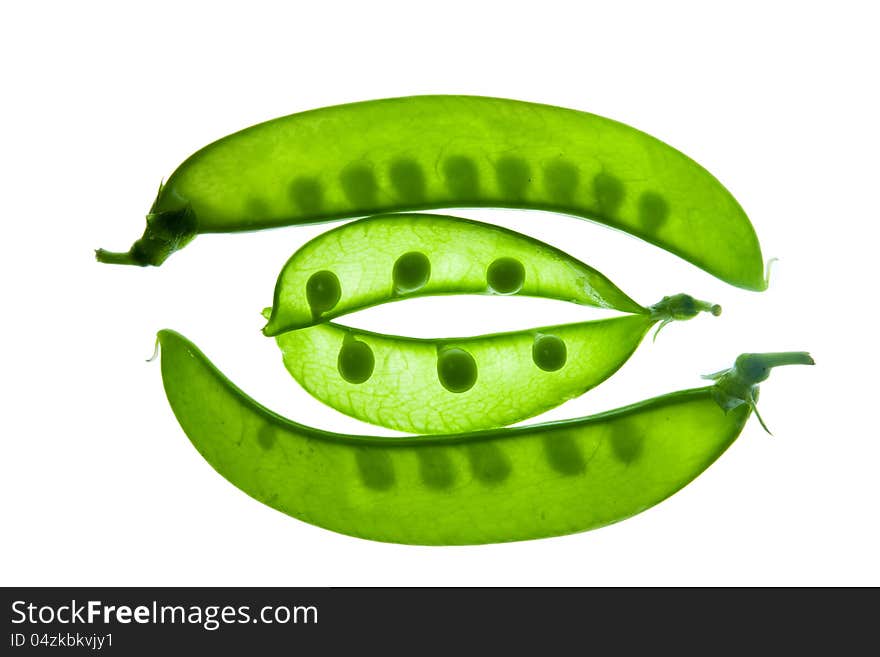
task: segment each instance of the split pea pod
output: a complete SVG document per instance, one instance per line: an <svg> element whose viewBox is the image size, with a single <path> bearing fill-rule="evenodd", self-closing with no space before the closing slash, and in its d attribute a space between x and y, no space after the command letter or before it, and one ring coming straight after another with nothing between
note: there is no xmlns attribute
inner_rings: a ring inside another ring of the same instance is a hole
<svg viewBox="0 0 880 657"><path fill-rule="evenodd" d="M683 294L665 298L642 314L466 338L420 339L374 333L339 325L330 322L275 336L286 368L308 393L340 412L377 425L412 433L442 433L477 430L503 426L537 415L595 387L615 373L628 360L654 323L694 317L702 310L720 312L720 308Z"/></svg>
<svg viewBox="0 0 880 657"><path fill-rule="evenodd" d="M416 96L354 103L298 113L253 126L208 145L181 164L161 188L148 216L144 235L126 253L96 252L100 262L156 266L199 234L243 231L327 221L389 212L448 207L499 207L550 210L585 218L622 230L667 250L735 286L755 290L765 289L761 251L754 229L740 205L718 180L688 157L659 140L626 125L585 112L514 100L467 96Z"/></svg>
<svg viewBox="0 0 880 657"><path fill-rule="evenodd" d="M647 313L646 309L634 301L597 270L553 246L523 234L494 225L450 216L425 214L402 214L371 217L352 222L319 235L298 249L285 264L277 280L269 321L263 330L267 337L305 327L385 302L431 295L470 294L531 296L568 301L584 305L633 313Z"/></svg>
<svg viewBox="0 0 880 657"><path fill-rule="evenodd" d="M313 396L341 412L378 425L414 433L442 433L499 427L531 417L593 388L614 373L631 356L653 323L692 318L702 310L720 314L720 307L683 294L667 297L650 308L640 306L597 270L546 243L497 226L443 215L372 216L321 234L303 246L285 264L277 282L265 334L275 336L290 374ZM325 321L372 305L419 296L457 293L530 295L634 313L627 317L458 339L416 339L351 329Z"/></svg>
<svg viewBox="0 0 880 657"><path fill-rule="evenodd" d="M164 329L159 334L163 383L171 408L193 445L216 471L251 497L300 520L344 534L378 541L431 545L476 544L533 539L585 531L630 517L662 501L689 483L721 455L739 435L753 409L757 386L775 365L813 363L807 353L744 354L731 370L716 375L712 386L673 393L594 416L548 424L471 433L397 439L329 433L292 422L264 408L231 383L190 341L178 334Z"/></svg>

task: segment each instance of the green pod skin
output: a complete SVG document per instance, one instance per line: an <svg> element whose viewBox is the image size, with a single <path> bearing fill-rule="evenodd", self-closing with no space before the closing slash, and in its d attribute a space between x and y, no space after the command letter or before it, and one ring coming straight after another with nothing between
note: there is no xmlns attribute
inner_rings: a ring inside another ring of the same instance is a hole
<svg viewBox="0 0 880 657"><path fill-rule="evenodd" d="M298 113L253 126L212 143L187 159L166 181L148 215L146 232L127 253L97 252L100 262L157 266L199 233L235 232L319 222L390 212L449 207L501 207L550 210L585 218L622 230L667 250L735 286L753 290L765 290L761 250L752 225L736 200L711 174L681 152L644 133L620 123L585 112L513 100L467 96L416 96L354 103Z"/></svg>
<svg viewBox="0 0 880 657"><path fill-rule="evenodd" d="M232 484L269 506L308 523L348 535L385 542L428 545L482 544L550 537L589 530L630 517L667 498L699 475L737 438L750 414L751 403L743 403L724 412L713 394L717 385L674 393L590 417L554 423L465 434L394 439L329 433L292 422L262 407L232 384L190 341L175 332L160 331L162 377L167 397L183 430L207 462ZM739 387L754 399L754 386L737 367L727 373L726 395ZM758 353L748 357L767 366L775 365ZM808 354L795 354L794 362L811 363Z"/></svg>
<svg viewBox="0 0 880 657"><path fill-rule="evenodd" d="M294 253L284 266L276 283L271 315L263 331L267 337L302 328L385 302L424 296L457 294L518 295L562 300L584 305L633 313L648 312L595 269L546 243L498 226L449 216L407 214L371 217L350 223L317 236Z"/></svg>
<svg viewBox="0 0 880 657"><path fill-rule="evenodd" d="M611 376L627 361L655 322L694 317L701 309L720 312L720 308L685 295L675 295L654 306L650 314L630 315L607 319L465 338L441 339L420 339L379 334L338 325L330 322L275 336L286 368L307 392L332 408L363 421L404 432L433 434L479 430L504 426L532 417L590 390Z"/></svg>

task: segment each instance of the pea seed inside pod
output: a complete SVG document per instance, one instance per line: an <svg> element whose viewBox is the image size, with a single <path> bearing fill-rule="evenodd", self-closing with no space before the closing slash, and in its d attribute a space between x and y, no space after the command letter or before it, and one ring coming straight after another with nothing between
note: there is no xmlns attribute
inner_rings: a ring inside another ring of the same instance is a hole
<svg viewBox="0 0 880 657"><path fill-rule="evenodd" d="M663 226L667 219L669 214L669 207L667 201L659 194L655 192L646 192L639 197L638 208L639 221L648 232L654 232Z"/></svg>
<svg viewBox="0 0 880 657"><path fill-rule="evenodd" d="M479 191L479 171L477 166L471 158L457 155L448 157L443 163L442 172L447 186L452 194L464 199L477 198Z"/></svg>
<svg viewBox="0 0 880 657"><path fill-rule="evenodd" d="M465 350L458 348L442 349L438 355L437 368L438 376L441 383L448 391L455 393L463 393L472 388L477 381L477 366L473 356Z"/></svg>
<svg viewBox="0 0 880 657"><path fill-rule="evenodd" d="M514 258L506 257L502 257L497 259L491 263L487 271L487 282L492 291L498 294L506 295L518 293L523 285L525 278L525 271L524 267L520 261Z"/></svg>
<svg viewBox="0 0 880 657"><path fill-rule="evenodd" d="M404 202L417 204L424 201L426 184L424 174L419 164L413 160L402 158L391 164L389 173L391 184L399 198Z"/></svg>
<svg viewBox="0 0 880 657"><path fill-rule="evenodd" d="M372 349L364 342L348 336L340 349L337 361L337 368L343 379L352 384L361 384L368 380L373 373L375 365L375 359Z"/></svg>
<svg viewBox="0 0 880 657"><path fill-rule="evenodd" d="M400 256L394 264L392 275L395 291L402 294L415 291L425 286L430 278L431 266L428 257L423 253L416 251L411 251Z"/></svg>
<svg viewBox="0 0 880 657"><path fill-rule="evenodd" d="M532 357L534 362L540 369L550 372L559 370L565 365L567 358L567 349L564 341L558 337L551 335L537 335L532 350Z"/></svg>
<svg viewBox="0 0 880 657"><path fill-rule="evenodd" d="M324 270L314 274L307 280L306 291L307 301L312 310L313 315L317 316L334 308L341 298L341 286L337 276L331 271Z"/></svg>

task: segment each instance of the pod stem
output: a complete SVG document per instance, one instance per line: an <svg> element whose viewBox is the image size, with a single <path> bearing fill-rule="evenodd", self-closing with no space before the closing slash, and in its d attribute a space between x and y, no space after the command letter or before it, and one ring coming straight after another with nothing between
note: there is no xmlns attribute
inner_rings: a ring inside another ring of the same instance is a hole
<svg viewBox="0 0 880 657"><path fill-rule="evenodd" d="M653 337L654 342L661 329L671 322L688 320L703 312L708 312L717 317L723 312L720 305L697 299L687 294L682 293L665 297L659 302L648 308L652 320L661 322Z"/></svg>
<svg viewBox="0 0 880 657"><path fill-rule="evenodd" d="M760 366L770 369L780 366L791 365L814 365L815 361L808 352L768 352L770 353L746 354L741 355L737 360L737 366L741 368ZM739 363L741 358L744 363Z"/></svg>
<svg viewBox="0 0 880 657"><path fill-rule="evenodd" d="M96 258L100 263L145 266L158 266L173 253L191 241L197 233L196 217L190 207L185 207L177 210L158 212L152 212L147 215L147 225L142 237L133 244L128 252L114 252L103 249L96 249Z"/></svg>
<svg viewBox="0 0 880 657"><path fill-rule="evenodd" d="M739 355L732 368L704 376L715 381L712 391L716 402L727 412L746 403L755 413L761 425L768 434L772 434L758 412L757 403L759 388L758 384L768 378L772 368L787 365L814 365L815 362L808 352L773 352L769 353L748 353Z"/></svg>
<svg viewBox="0 0 880 657"><path fill-rule="evenodd" d="M138 261L132 251L122 252L114 252L103 249L95 249L96 260L101 263L109 264L138 265L142 266L146 264Z"/></svg>

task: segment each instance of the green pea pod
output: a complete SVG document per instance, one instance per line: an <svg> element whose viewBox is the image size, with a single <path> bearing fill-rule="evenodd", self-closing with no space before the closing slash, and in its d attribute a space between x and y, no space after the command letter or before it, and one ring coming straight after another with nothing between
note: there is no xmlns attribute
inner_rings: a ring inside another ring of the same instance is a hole
<svg viewBox="0 0 880 657"><path fill-rule="evenodd" d="M255 230L399 211L449 207L502 207L550 210L582 217L620 229L665 249L733 285L754 290L766 289L761 251L753 227L735 199L711 174L680 152L653 137L615 121L579 111L513 100L464 96L417 96L355 103L294 114L253 126L208 145L181 164L161 189L148 216L146 232L127 253L97 252L100 262L157 266L198 234Z"/></svg>
<svg viewBox="0 0 880 657"><path fill-rule="evenodd" d="M177 419L197 450L222 476L255 499L303 521L352 536L387 542L434 545L493 543L547 537L585 531L630 517L660 502L690 482L720 456L738 436L749 417L757 389L752 375L779 364L813 363L806 353L741 356L733 369L721 375L713 386L673 393L595 416L547 424L464 434L396 439L329 433L292 422L262 407L232 384L190 341L175 332L164 330L159 333L162 375L166 394ZM745 398L725 412L716 397L729 401L738 394Z"/></svg>
<svg viewBox="0 0 880 657"><path fill-rule="evenodd" d="M720 313L720 308L685 295L668 297L644 314L466 338L442 339L419 339L379 334L328 323L275 336L288 371L312 396L345 414L377 425L413 433L445 433L501 427L537 415L593 388L611 376L627 361L654 323L694 317L701 309Z"/></svg>
<svg viewBox="0 0 880 657"><path fill-rule="evenodd" d="M404 214L371 217L350 223L317 236L294 253L284 266L276 283L272 311L264 331L268 337L305 327L388 301L433 295L472 294L533 296L632 313L648 312L603 275L588 265L560 250L534 238L493 225L444 215Z"/></svg>
<svg viewBox="0 0 880 657"><path fill-rule="evenodd" d="M569 255L538 240L492 225L441 215L374 216L329 231L308 242L289 259L279 276L265 334L276 336L288 370L311 395L344 413L378 425L415 433L442 433L504 426L547 410L598 385L615 372L631 355L653 323L691 318L703 310L718 315L722 308L683 294L667 297L651 308L641 307L601 273ZM314 324L380 303L417 296L459 293L529 295L636 313L630 317L461 339L423 340L358 331L330 323Z"/></svg>

